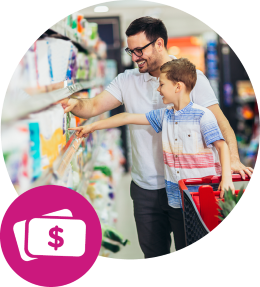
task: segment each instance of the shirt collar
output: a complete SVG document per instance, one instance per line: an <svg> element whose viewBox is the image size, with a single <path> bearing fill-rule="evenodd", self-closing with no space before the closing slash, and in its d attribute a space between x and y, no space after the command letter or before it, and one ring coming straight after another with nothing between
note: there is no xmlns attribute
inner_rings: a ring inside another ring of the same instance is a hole
<svg viewBox="0 0 260 287"><path fill-rule="evenodd" d="M144 76L144 81L146 82L152 80L158 81L158 79L157 78L152 76L148 73L145 73ZM173 59L177 59L175 56L171 55L168 56Z"/></svg>
<svg viewBox="0 0 260 287"><path fill-rule="evenodd" d="M175 112L175 115L183 114L184 113L188 113L192 107L193 106L193 102L191 100L190 102L187 106L180 110Z"/></svg>
<svg viewBox="0 0 260 287"><path fill-rule="evenodd" d="M156 79L158 78L151 76L149 73L145 73L144 76L144 81L146 82L152 80L157 81L160 79Z"/></svg>

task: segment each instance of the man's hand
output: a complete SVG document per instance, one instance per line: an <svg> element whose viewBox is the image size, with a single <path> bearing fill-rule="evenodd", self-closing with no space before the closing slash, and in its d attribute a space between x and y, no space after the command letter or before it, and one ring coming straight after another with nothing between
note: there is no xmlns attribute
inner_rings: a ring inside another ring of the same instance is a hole
<svg viewBox="0 0 260 287"><path fill-rule="evenodd" d="M242 164L239 159L235 159L235 160L231 158L231 172L233 173L237 173L241 174L242 178L245 179L245 174L247 174L250 178L253 172L253 169L251 167L247 167Z"/></svg>
<svg viewBox="0 0 260 287"><path fill-rule="evenodd" d="M78 100L76 99L71 98L67 98L62 100L61 100L56 103L57 104L59 104L60 103L64 110L64 113L67 113L73 110L76 105L78 104Z"/></svg>

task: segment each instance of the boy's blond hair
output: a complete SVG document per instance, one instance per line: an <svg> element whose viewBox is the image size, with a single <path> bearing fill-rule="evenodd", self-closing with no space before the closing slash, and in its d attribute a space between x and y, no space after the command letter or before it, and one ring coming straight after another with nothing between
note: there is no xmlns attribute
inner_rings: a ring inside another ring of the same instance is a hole
<svg viewBox="0 0 260 287"><path fill-rule="evenodd" d="M162 65L160 69L161 73L166 73L166 75L167 79L175 83L178 82L183 82L185 85L188 92L189 92L194 88L197 78L196 68L194 64L191 63L188 59L184 58L178 58L180 59L175 59L166 63Z"/></svg>

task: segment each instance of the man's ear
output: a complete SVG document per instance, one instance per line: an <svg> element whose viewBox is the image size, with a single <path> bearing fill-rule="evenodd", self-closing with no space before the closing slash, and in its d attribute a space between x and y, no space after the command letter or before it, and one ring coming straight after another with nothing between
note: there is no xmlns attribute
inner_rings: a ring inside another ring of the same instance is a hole
<svg viewBox="0 0 260 287"><path fill-rule="evenodd" d="M164 48L164 40L162 38L158 38L156 42L157 48L160 53Z"/></svg>

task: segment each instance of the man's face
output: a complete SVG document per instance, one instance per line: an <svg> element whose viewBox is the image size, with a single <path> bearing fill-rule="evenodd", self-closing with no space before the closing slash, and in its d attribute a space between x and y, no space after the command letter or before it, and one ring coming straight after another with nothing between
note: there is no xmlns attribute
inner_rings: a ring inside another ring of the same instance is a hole
<svg viewBox="0 0 260 287"><path fill-rule="evenodd" d="M139 70L140 73L144 73L148 72L150 73L156 70L160 67L160 56L158 52L155 47L152 44L142 50L143 55L139 57L132 53L132 60L137 63ZM127 42L128 46L132 51L136 48L141 48L152 42L147 39L145 34L142 32L132 36L127 37Z"/></svg>

